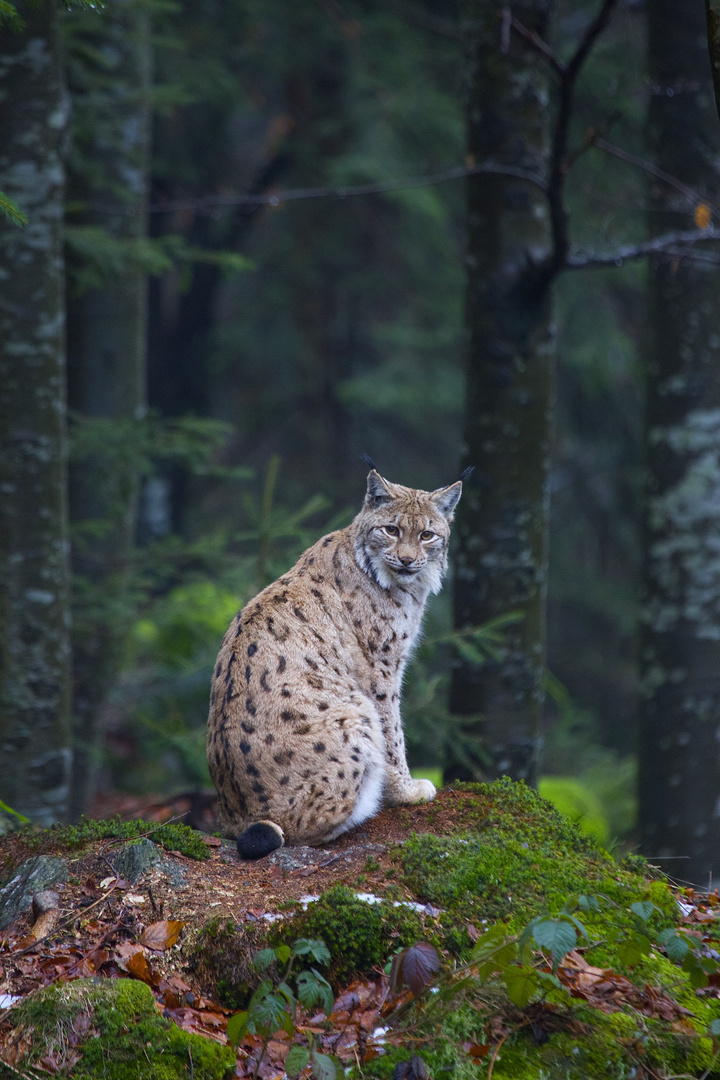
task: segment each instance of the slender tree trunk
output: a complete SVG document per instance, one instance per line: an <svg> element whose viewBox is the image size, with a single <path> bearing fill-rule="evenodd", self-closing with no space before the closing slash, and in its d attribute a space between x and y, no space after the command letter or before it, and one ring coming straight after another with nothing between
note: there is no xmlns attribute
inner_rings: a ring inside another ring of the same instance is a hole
<svg viewBox="0 0 720 1080"><path fill-rule="evenodd" d="M26 26L19 34L3 29L0 47L0 92L4 101L0 126L0 184L27 214L30 223L24 231L7 223L0 229L0 703L1 799L39 824L48 825L66 815L71 762L70 735L70 616L66 484L66 436L64 326L64 277L61 236L64 189L63 143L68 115L67 98L61 81L56 3L23 7Z"/></svg>
<svg viewBox="0 0 720 1080"><path fill-rule="evenodd" d="M468 180L468 253L465 463L475 465L477 472L463 493L456 530L455 622L458 627L475 626L514 612L520 619L507 628L507 646L502 657L481 667L459 660L452 678L451 710L467 720L467 731L479 730L485 742L487 759L459 758L447 769L446 778L471 778L504 774L536 783L540 751L540 716L543 698L547 561L548 479L552 417L555 344L549 277L536 270L550 256L551 238L546 195L526 181L477 174ZM467 139L469 159L540 171L549 153L549 80L547 63L517 34L503 44L497 5L480 0L466 0L464 14L468 37ZM544 39L552 0L524 0L513 6L513 16Z"/></svg>
<svg viewBox="0 0 720 1080"><path fill-rule="evenodd" d="M98 51L79 52L70 68L74 96L75 142L70 185L71 200L84 207L79 216L81 224L104 230L111 242L138 242L147 236L147 197L150 133L151 45L149 20L145 0L115 0L104 11L71 16L70 44L79 39ZM75 633L73 642L75 763L70 810L74 818L87 811L94 792L101 744L103 708L119 669L132 614L127 595L129 561L135 540L139 476L126 447L119 446L116 459L102 454L72 465L70 476L70 512L74 529L73 568L76 576ZM146 413L147 275L137 259L128 259L98 287L88 288L72 298L68 308L68 379L70 407L83 417L106 418L125 423L127 438L132 438L132 422ZM102 55L100 67L84 56ZM91 525L102 522L100 533Z"/></svg>
<svg viewBox="0 0 720 1080"><path fill-rule="evenodd" d="M651 859L683 859L660 864L676 876L707 886L708 876L720 877L720 805L717 798L720 761L720 564L717 553L720 534L720 332L718 328L719 270L711 265L686 259L652 263L649 272L649 348L646 417L647 472L645 508L644 600L642 605L639 808L642 849ZM652 96L648 118L648 141L653 163L716 203L720 189L717 170L718 124L711 94L702 0L685 5L681 19L673 0L649 0L648 9L650 79L664 91ZM669 186L653 182L649 194L652 229L685 227L695 208L689 200ZM709 89L687 92L687 86L701 80Z"/></svg>

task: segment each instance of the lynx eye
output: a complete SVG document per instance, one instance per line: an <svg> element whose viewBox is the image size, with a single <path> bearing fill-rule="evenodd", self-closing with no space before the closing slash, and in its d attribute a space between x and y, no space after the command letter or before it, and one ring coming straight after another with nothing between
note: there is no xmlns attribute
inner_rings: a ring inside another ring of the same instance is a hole
<svg viewBox="0 0 720 1080"><path fill-rule="evenodd" d="M400 532L399 528L394 525L388 525L384 527L384 531L390 536L394 537L399 536Z"/></svg>
<svg viewBox="0 0 720 1080"><path fill-rule="evenodd" d="M420 535L420 539L423 541L428 541L434 539L435 535L432 531L428 530L424 530Z"/></svg>

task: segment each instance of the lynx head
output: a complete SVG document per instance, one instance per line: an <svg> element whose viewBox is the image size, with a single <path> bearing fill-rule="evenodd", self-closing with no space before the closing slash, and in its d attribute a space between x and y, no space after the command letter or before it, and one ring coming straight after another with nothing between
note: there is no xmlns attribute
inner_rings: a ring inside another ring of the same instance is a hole
<svg viewBox="0 0 720 1080"><path fill-rule="evenodd" d="M447 566L447 554L451 520L462 491L462 481L432 492L408 488L390 483L373 468L367 477L367 492L362 510L355 520L355 555L359 566L383 588L389 589L399 584L407 585L414 582L433 593L439 593Z"/></svg>

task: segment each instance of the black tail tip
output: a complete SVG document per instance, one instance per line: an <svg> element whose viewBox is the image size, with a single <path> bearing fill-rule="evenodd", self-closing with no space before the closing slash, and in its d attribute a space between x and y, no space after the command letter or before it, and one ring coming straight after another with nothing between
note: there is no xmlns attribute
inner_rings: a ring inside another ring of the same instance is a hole
<svg viewBox="0 0 720 1080"><path fill-rule="evenodd" d="M282 847L284 843L284 836L281 828L274 823L265 821L256 823L248 827L237 839L237 847L240 858L244 860L255 860L263 857Z"/></svg>

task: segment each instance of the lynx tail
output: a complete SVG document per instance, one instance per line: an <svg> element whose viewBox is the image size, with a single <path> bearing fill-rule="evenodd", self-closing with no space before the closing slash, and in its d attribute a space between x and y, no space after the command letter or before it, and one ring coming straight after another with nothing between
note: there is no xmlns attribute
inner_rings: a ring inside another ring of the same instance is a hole
<svg viewBox="0 0 720 1080"><path fill-rule="evenodd" d="M258 859L270 854L284 845L284 835L282 829L275 822L261 821L250 826L237 838L237 847L240 858L248 861Z"/></svg>

